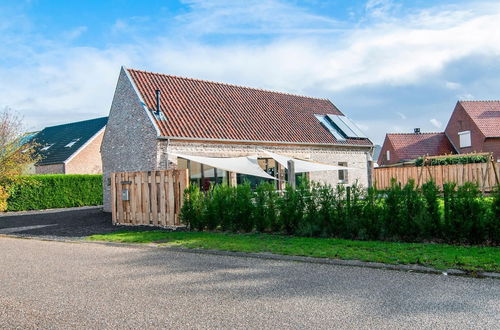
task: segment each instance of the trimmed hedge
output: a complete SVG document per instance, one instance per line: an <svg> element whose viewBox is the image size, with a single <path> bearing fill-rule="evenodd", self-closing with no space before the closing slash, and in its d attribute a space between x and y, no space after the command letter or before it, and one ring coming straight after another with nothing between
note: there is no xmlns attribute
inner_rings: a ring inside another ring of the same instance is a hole
<svg viewBox="0 0 500 330"><path fill-rule="evenodd" d="M492 197L482 197L476 184L468 183L458 188L453 184L447 184L442 192L433 182L429 182L418 188L412 180L406 186L400 186L394 179L391 187L385 190L365 189L356 184L348 188L341 185L334 187L305 182L294 189L288 185L282 195L276 192L272 184L262 182L253 193L248 183L233 188L221 185L214 186L206 193L200 191L196 185L190 186L185 192L184 202L181 212L181 220L193 230L229 230L239 232L249 232L254 231L313 237L333 237L349 239L401 241L407 242L432 241L465 244L486 244L497 245L500 241L500 189L496 190Z"/></svg>
<svg viewBox="0 0 500 330"><path fill-rule="evenodd" d="M447 165L461 164L478 163L485 163L489 161L489 156L485 155L466 155L464 156L454 156L439 158L434 158L427 160L429 161L428 165L432 166ZM415 162L415 166L422 166L424 158L420 156Z"/></svg>
<svg viewBox="0 0 500 330"><path fill-rule="evenodd" d="M9 196L7 200L7 211L19 211L58 208L85 206L102 205L103 201L102 192L102 175L58 175L33 175L23 177L20 183L14 183L9 189Z"/></svg>

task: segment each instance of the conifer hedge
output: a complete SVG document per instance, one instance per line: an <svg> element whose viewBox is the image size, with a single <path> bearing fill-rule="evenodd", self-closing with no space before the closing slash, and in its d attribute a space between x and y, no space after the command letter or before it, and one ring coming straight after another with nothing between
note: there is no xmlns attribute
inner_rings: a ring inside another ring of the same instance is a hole
<svg viewBox="0 0 500 330"><path fill-rule="evenodd" d="M442 192L432 181L417 188L413 180L403 187L393 181L391 187L385 190L365 189L356 184L349 188L341 185L335 187L305 182L295 189L288 186L282 194L277 193L271 183L261 183L254 192L248 183L233 188L222 185L215 185L207 192L201 192L198 186L194 185L185 190L181 220L193 230L229 230L239 232L257 232L285 233L290 235L370 240L385 240L411 242L424 241L431 241L464 244L483 244L498 245L500 241L500 187L496 190L492 197L482 197L476 184L468 183L460 187L453 184L446 184Z"/></svg>

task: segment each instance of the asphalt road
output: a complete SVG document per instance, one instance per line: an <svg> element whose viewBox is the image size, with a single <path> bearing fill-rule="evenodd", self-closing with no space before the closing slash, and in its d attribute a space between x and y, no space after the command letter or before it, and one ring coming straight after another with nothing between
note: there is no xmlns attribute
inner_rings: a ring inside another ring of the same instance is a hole
<svg viewBox="0 0 500 330"><path fill-rule="evenodd" d="M164 249L151 247L121 247L79 242L69 243L0 237L0 328L404 328L498 328L500 324L500 280L478 279L371 269L168 251Z"/></svg>

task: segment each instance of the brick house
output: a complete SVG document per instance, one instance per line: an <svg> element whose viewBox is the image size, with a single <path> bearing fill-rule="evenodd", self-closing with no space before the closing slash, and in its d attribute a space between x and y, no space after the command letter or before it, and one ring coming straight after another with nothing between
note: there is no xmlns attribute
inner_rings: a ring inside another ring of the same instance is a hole
<svg viewBox="0 0 500 330"><path fill-rule="evenodd" d="M422 133L416 132L414 133L387 133L381 151L378 158L378 162L379 166L385 166L410 162L421 156L428 155L430 156L448 154L456 153L452 145L444 133Z"/></svg>
<svg viewBox="0 0 500 330"><path fill-rule="evenodd" d="M331 119L347 119L329 100L307 97L213 82L129 69L122 67L113 99L101 149L103 163L104 209L110 212L110 172L141 171L171 168L190 168L191 180L198 180L197 175L216 182L227 174L188 162L173 155L176 154L195 155L213 157L233 157L259 155L259 165L266 168L274 166L261 149L297 158L318 161L330 164L348 166L350 171L316 172L310 174L311 180L334 184L341 182L349 184L357 180L364 185L368 185L371 172L372 143L367 137L345 136Z"/></svg>
<svg viewBox="0 0 500 330"><path fill-rule="evenodd" d="M421 156L432 156L456 153L487 152L492 152L494 158L500 163L500 101L458 101L446 127L445 132L435 133L387 133L378 160L380 166L399 164L412 161Z"/></svg>
<svg viewBox="0 0 500 330"><path fill-rule="evenodd" d="M102 162L100 153L100 149L108 117L104 117L94 119L54 126L44 128L32 138L37 145L37 154L42 158L34 166L33 172L37 174L98 174L102 173Z"/></svg>
<svg viewBox="0 0 500 330"><path fill-rule="evenodd" d="M500 163L500 101L458 101L445 130L445 133L454 147L459 153L482 152L492 152L496 161Z"/></svg>

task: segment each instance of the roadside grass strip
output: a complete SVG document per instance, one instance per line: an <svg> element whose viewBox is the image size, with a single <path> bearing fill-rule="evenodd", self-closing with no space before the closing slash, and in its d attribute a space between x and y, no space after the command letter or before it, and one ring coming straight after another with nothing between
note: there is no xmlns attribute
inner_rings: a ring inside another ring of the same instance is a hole
<svg viewBox="0 0 500 330"><path fill-rule="evenodd" d="M372 241L358 241L328 238L312 238L265 234L242 234L211 232L169 232L158 230L156 231L125 231L89 236L85 240L130 243L155 243L163 246L226 251L261 253L270 253L284 255L376 262L390 264L414 264L432 267L440 270L449 269L458 269L468 271L500 272L500 248L483 246L463 246L428 243L407 243Z"/></svg>

